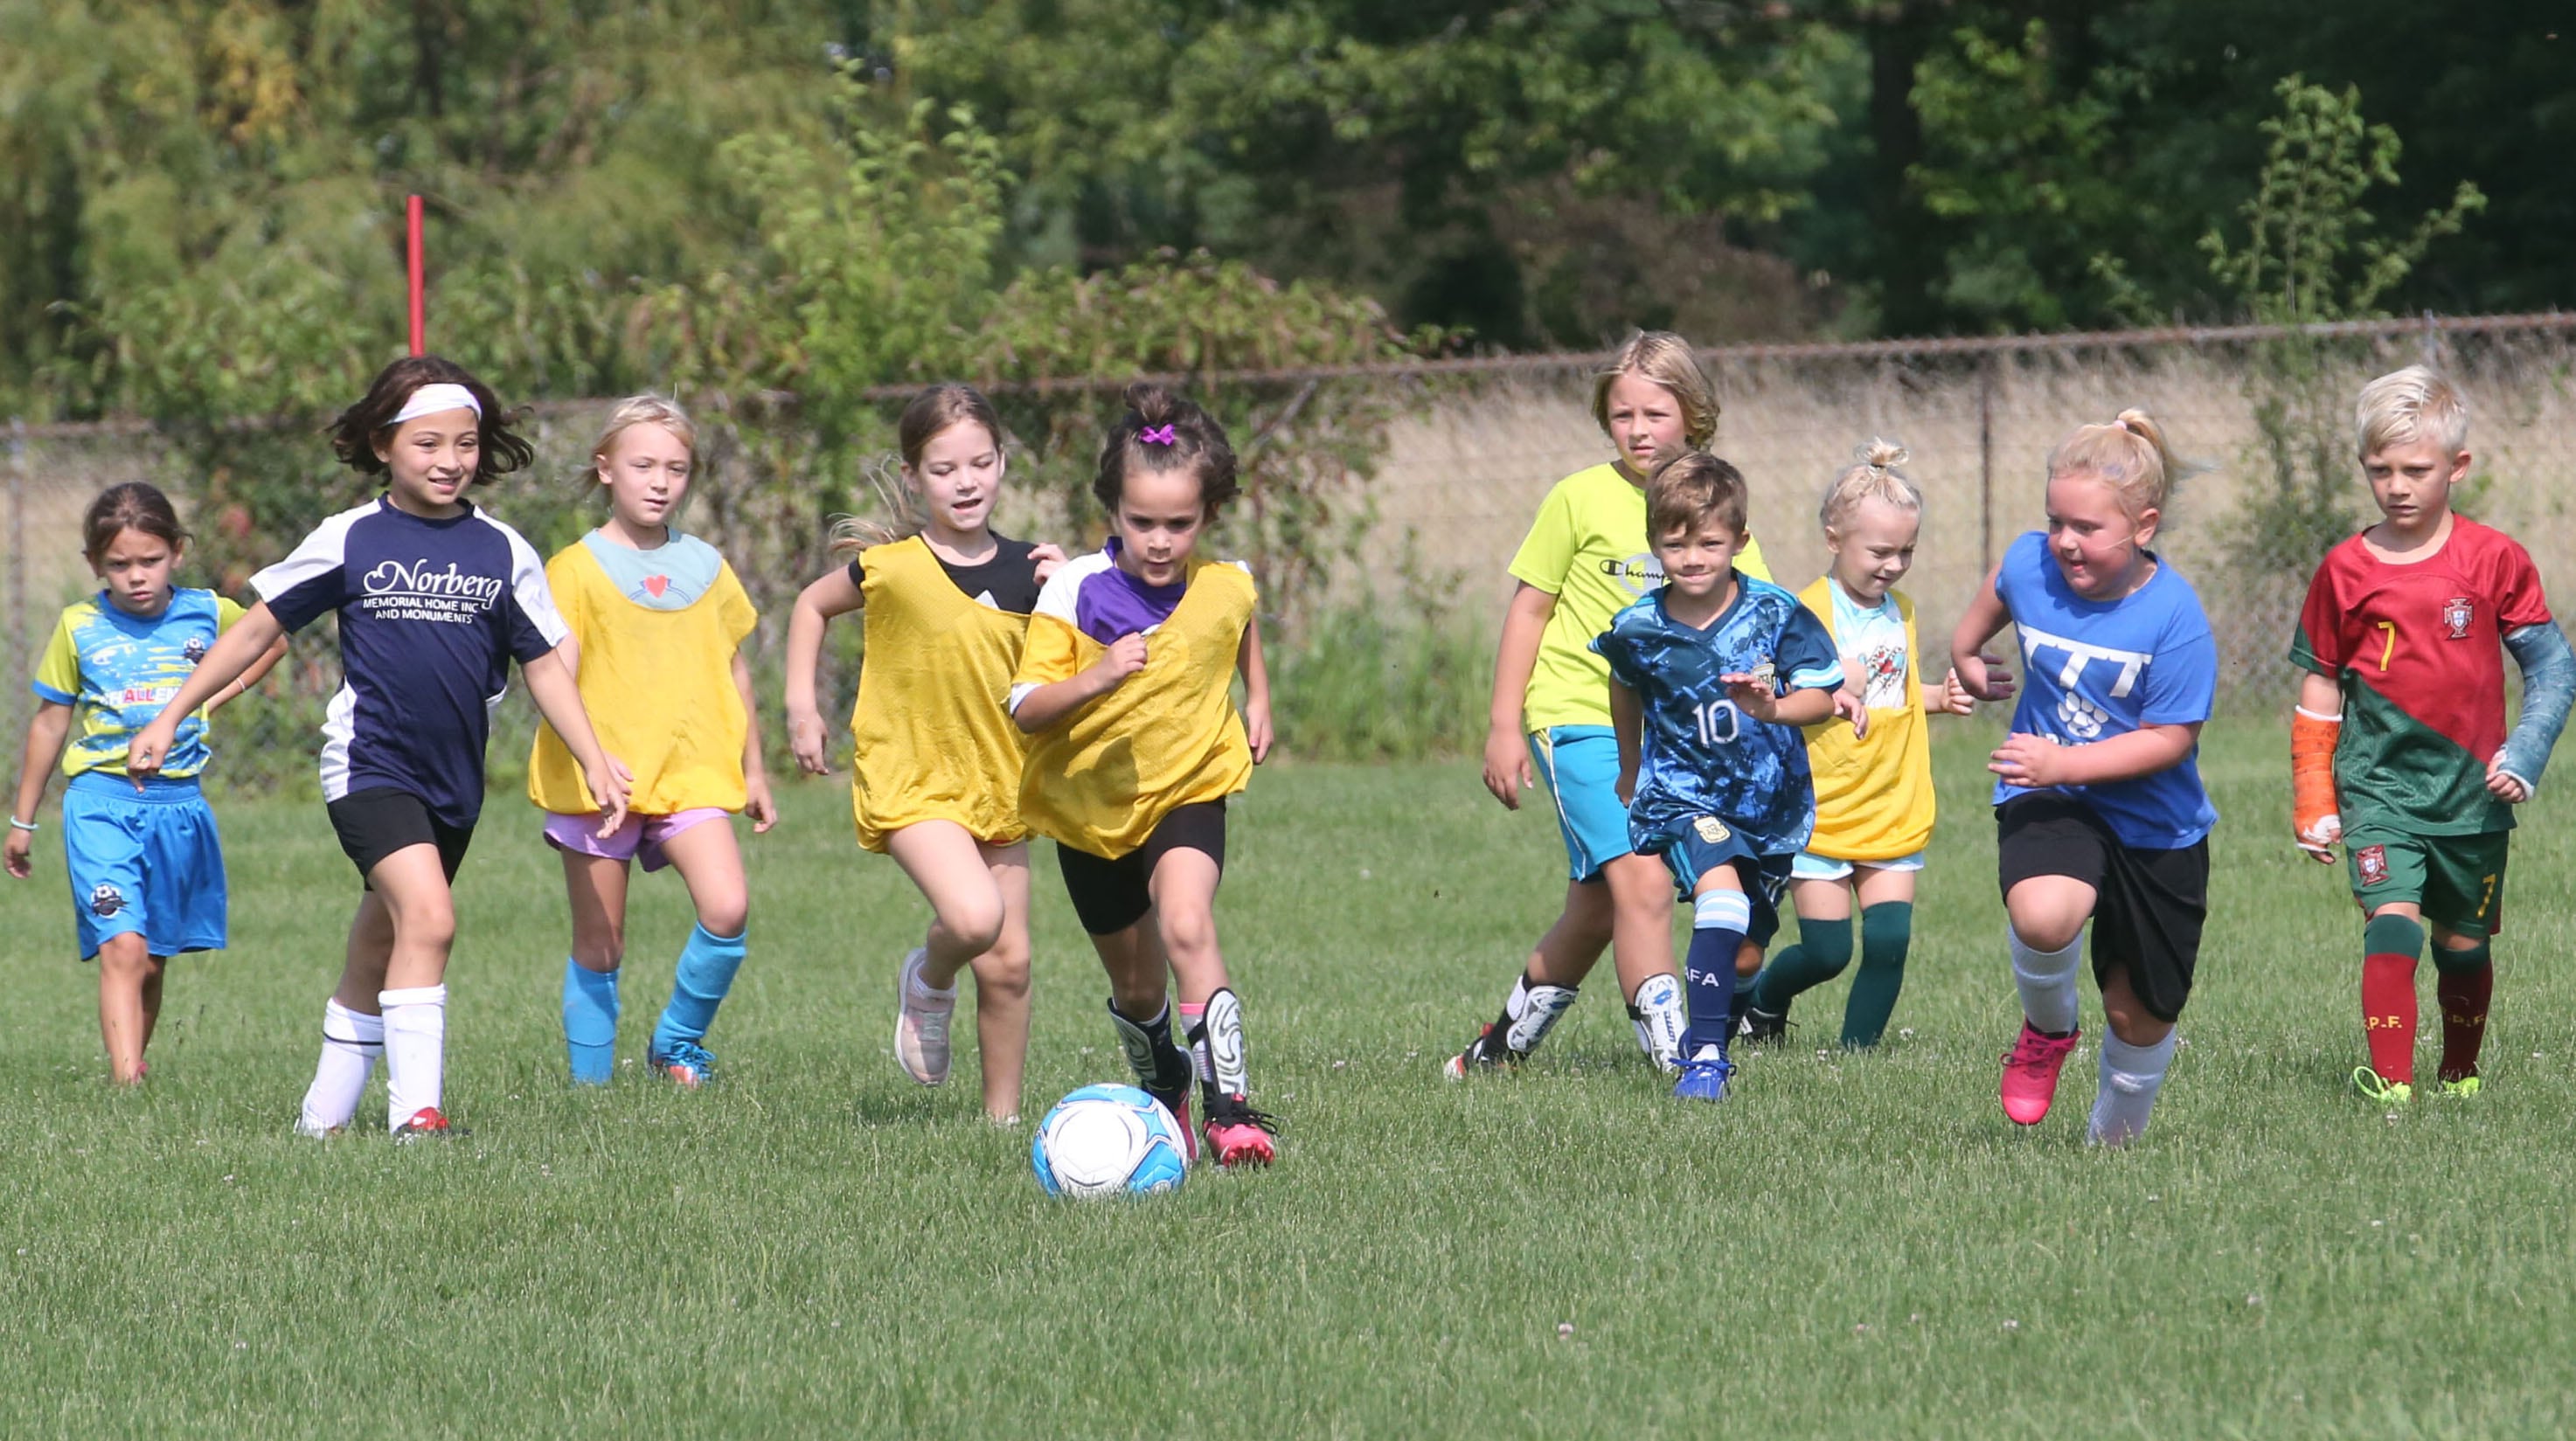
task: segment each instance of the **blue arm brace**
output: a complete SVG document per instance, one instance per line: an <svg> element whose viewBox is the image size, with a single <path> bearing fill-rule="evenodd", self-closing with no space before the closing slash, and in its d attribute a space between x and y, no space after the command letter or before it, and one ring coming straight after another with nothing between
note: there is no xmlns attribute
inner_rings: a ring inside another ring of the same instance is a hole
<svg viewBox="0 0 2576 1441"><path fill-rule="evenodd" d="M2572 703L2576 705L2576 653L2555 623L2524 626L2507 634L2503 642L2521 670L2525 686L2521 714L2499 757L2501 768L2535 791L2552 750L2568 719Z"/></svg>

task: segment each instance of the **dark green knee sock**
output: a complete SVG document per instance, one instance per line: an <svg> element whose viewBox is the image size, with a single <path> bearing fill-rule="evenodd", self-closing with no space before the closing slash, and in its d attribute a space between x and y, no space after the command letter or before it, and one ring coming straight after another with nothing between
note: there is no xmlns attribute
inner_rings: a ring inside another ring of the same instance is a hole
<svg viewBox="0 0 2576 1441"><path fill-rule="evenodd" d="M1800 942L1779 951L1759 973L1751 1002L1757 1009L1776 1015L1784 1012L1795 996L1840 974L1851 963L1853 939L1850 918L1826 920L1799 917Z"/></svg>
<svg viewBox="0 0 2576 1441"><path fill-rule="evenodd" d="M1910 941L1912 903L1888 902L1864 908L1861 919L1861 961L1846 1006L1842 1043L1847 1048L1874 1047L1882 1037L1900 993Z"/></svg>

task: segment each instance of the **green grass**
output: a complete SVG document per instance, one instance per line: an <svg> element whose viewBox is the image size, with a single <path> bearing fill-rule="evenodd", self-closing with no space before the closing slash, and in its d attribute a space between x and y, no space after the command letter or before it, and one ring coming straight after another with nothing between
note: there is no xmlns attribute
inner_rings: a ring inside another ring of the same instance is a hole
<svg viewBox="0 0 2576 1441"><path fill-rule="evenodd" d="M2212 921L2182 1050L2149 1138L2121 1155L2080 1144L2093 1051L2078 1052L2058 1114L2023 1134L1995 1106L1996 1060L2016 1026L1976 772L1982 723L1942 727L1947 821L1926 879L1909 985L1882 1055L1758 1054L1725 1107L1682 1107L1642 1065L1605 973L1523 1073L1451 1087L1434 1067L1489 1011L1561 891L1547 809L1502 813L1461 764L1265 771L1237 811L1221 919L1247 1009L1257 1096L1288 1119L1283 1164L1136 1205L1049 1203L1026 1171L1026 1137L979 1121L970 1052L944 1091L913 1088L887 1055L893 968L924 914L890 862L856 853L835 787L795 790L783 828L754 845L754 954L716 1032L726 1083L684 1096L628 1070L605 1094L566 1091L554 1018L564 919L557 872L515 800L496 798L462 890L448 1089L471 1140L398 1149L374 1133L321 1144L289 1137L354 888L314 806L232 802L235 950L177 965L147 1092L113 1093L95 1040L92 972L71 960L54 834L36 884L0 887L12 1021L0 1079L0 1372L12 1380L4 1430L31 1433L961 1435L2445 1435L2564 1434L2576 1417L2563 1338L2576 1331L2576 1240L2563 1199L2576 1048L2567 1035L2571 836L2546 800L2519 847L2485 1097L2385 1118L2343 1089L2358 1052L2354 915L2333 877L2281 844L2282 738L2250 723L2214 733L2209 769L2223 809ZM1120 1071L1095 967L1041 858L1032 1105ZM686 922L674 884L639 886L624 1054L641 1047ZM1802 1006L1803 1038L1835 1031L1840 985Z"/></svg>

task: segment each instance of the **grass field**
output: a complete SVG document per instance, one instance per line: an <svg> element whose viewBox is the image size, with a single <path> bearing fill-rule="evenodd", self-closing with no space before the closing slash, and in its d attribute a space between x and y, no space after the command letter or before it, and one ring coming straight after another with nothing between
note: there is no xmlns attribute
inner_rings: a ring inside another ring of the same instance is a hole
<svg viewBox="0 0 2576 1441"><path fill-rule="evenodd" d="M2017 1025L1977 779L1984 721L1942 728L1947 823L1926 880L1908 988L1883 1054L1758 1053L1723 1108L1680 1106L1637 1055L1607 973L1523 1073L1452 1087L1435 1063L1470 1033L1557 902L1559 853L1545 806L1510 816L1484 799L1467 765L1267 770L1238 809L1221 920L1247 1012L1257 1099L1287 1119L1283 1164L1136 1205L1050 1203L1027 1173L1026 1135L980 1121L969 1050L947 1089L917 1090L889 1058L892 971L924 913L891 864L854 851L838 787L793 790L783 827L754 846L753 955L712 1039L728 1070L720 1088L682 1095L630 1068L603 1094L565 1089L555 1007L565 925L558 872L517 800L496 797L463 882L447 1091L470 1140L397 1149L375 1132L318 1144L289 1136L355 888L315 806L235 801L223 813L233 864L235 949L175 966L147 1091L105 1085L90 970L75 963L51 829L36 883L0 887L11 1020L0 1074L0 1371L12 1384L0 1431L34 1434L489 1435L1649 1436L2546 1435L2576 1425L2576 1232L2565 1201L2576 1088L2568 803L2551 791L2518 844L2485 1096L2386 1117L2344 1089L2359 1052L2354 918L2335 878L2280 843L2283 738L2250 723L2213 731L2206 765L2223 811L2210 934L2180 1056L2148 1139L2126 1154L2081 1145L2094 1068L2088 1041L2047 1124L2019 1133L1995 1106L1996 1060ZM1124 1070L1099 1012L1104 986L1042 857L1031 1105ZM639 1053L687 921L674 882L640 886L621 1056ZM1806 1001L1804 1037L1832 1037L1841 985Z"/></svg>

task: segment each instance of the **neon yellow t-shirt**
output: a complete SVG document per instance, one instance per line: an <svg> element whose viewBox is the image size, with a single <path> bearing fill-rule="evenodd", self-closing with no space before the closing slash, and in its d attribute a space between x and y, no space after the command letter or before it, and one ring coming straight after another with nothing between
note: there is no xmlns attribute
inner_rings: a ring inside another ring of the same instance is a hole
<svg viewBox="0 0 2576 1441"><path fill-rule="evenodd" d="M1925 849L1935 820L1935 801L1913 605L1904 595L1891 593L1899 624L1888 624L1884 610L1866 611L1842 595L1828 574L1801 591L1800 600L1824 622L1857 680L1870 717L1866 736L1856 737L1849 722L1838 716L1805 729L1816 802L1816 825L1808 849L1816 855L1862 864L1900 859Z"/></svg>
<svg viewBox="0 0 2576 1441"><path fill-rule="evenodd" d="M1218 800L1246 788L1253 763L1245 729L1229 690L1243 637L1254 616L1256 589L1250 575L1236 564L1193 560L1179 604L1149 632L1146 666L1113 689L1033 737L1020 797L1028 829L1093 855L1115 859L1141 846L1166 816L1182 805ZM1011 691L1013 708L1035 687L1071 678L1098 661L1107 647L1081 629L1079 604L1083 586L1114 564L1104 552L1075 558L1057 570L1041 593Z"/></svg>
<svg viewBox="0 0 2576 1441"><path fill-rule="evenodd" d="M633 773L629 810L648 817L702 808L740 811L747 801L743 764L749 721L731 671L734 657L758 616L730 566L716 558L705 590L677 609L649 603L624 593L584 541L556 553L546 566L547 581L563 620L578 645L579 686L585 710L603 751L626 764ZM550 725L540 724L530 763L528 794L537 807L559 814L588 814L599 810L571 753ZM703 542L675 535L668 547L703 547ZM682 557L673 555L670 569L680 573Z"/></svg>
<svg viewBox="0 0 2576 1441"><path fill-rule="evenodd" d="M1508 570L1513 577L1556 597L1524 698L1524 729L1529 732L1565 725L1610 725L1607 663L1589 644L1608 629L1616 612L1664 583L1662 567L1647 544L1645 494L1609 463L1568 475L1549 492ZM1758 544L1750 535L1734 566L1748 577L1771 579Z"/></svg>

